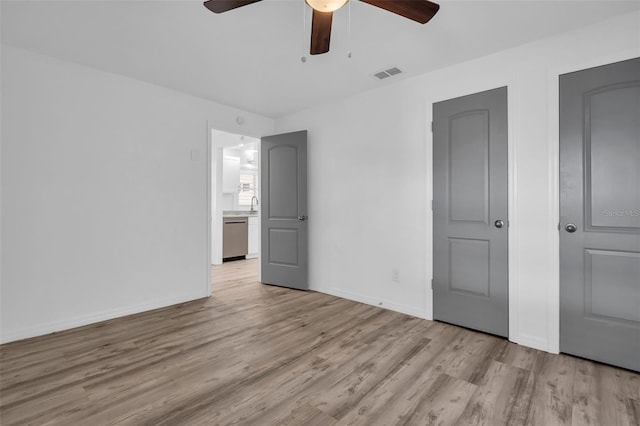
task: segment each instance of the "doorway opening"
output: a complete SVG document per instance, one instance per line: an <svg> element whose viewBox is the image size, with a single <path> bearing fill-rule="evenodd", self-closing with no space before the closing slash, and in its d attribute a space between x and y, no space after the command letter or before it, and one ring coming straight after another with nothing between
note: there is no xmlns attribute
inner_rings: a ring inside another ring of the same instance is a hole
<svg viewBox="0 0 640 426"><path fill-rule="evenodd" d="M224 275L219 278L227 280L236 278L234 272L245 277L249 270L259 279L260 235L260 139L254 137L211 129L211 264L216 272L213 272L212 291L220 271L224 269ZM237 268L233 266L222 268L223 264L236 263ZM240 261L244 266L240 267Z"/></svg>

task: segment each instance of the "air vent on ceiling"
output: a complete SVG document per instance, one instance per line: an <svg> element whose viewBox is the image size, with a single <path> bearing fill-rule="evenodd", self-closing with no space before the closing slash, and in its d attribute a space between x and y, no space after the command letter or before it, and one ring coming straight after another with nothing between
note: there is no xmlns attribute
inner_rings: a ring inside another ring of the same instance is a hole
<svg viewBox="0 0 640 426"><path fill-rule="evenodd" d="M396 67L393 67L388 69L372 74L375 75L373 76L381 80L402 73L402 72L403 71Z"/></svg>

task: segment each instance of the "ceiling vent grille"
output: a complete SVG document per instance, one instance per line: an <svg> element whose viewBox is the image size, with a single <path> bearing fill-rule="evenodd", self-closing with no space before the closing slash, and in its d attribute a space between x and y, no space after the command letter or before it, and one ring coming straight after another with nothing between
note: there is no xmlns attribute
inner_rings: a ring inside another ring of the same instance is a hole
<svg viewBox="0 0 640 426"><path fill-rule="evenodd" d="M394 67L378 72L374 73L373 76L380 80L382 80L396 75L402 73L402 72L403 71L396 67Z"/></svg>

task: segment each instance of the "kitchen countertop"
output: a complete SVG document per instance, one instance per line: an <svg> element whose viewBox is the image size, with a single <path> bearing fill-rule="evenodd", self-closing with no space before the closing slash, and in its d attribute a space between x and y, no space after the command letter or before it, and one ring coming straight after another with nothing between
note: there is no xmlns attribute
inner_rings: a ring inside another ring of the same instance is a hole
<svg viewBox="0 0 640 426"><path fill-rule="evenodd" d="M223 211L223 218L230 217L259 217L259 211L253 211L255 212L247 211Z"/></svg>

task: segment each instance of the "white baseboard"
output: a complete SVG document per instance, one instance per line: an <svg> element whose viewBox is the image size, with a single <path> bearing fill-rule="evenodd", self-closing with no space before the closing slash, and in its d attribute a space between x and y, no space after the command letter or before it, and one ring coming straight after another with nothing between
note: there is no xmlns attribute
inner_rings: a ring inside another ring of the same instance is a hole
<svg viewBox="0 0 640 426"><path fill-rule="evenodd" d="M426 292L425 309L424 313L424 317L425 319L433 321L433 291L430 287Z"/></svg>
<svg viewBox="0 0 640 426"><path fill-rule="evenodd" d="M312 290L342 298L383 308L413 316L425 319L432 320L428 315L433 313L428 309L424 310L419 308L399 304L389 301L375 299L365 296L333 288L315 288ZM536 336L520 334L517 338L510 337L509 340L520 345L547 352L553 353L557 353L550 350L549 343L546 339Z"/></svg>
<svg viewBox="0 0 640 426"><path fill-rule="evenodd" d="M349 292L334 288L314 288L313 290L323 293L350 300L370 305L379 307L401 313L420 318L427 319L425 315L424 309L416 307L399 304L391 301L375 299L362 295Z"/></svg>
<svg viewBox="0 0 640 426"><path fill-rule="evenodd" d="M154 300L139 304L117 309L103 311L98 313L31 326L26 327L15 330L4 332L0 335L0 344L6 343L66 330L116 318L139 313L208 297L210 295L199 293L201 294Z"/></svg>

